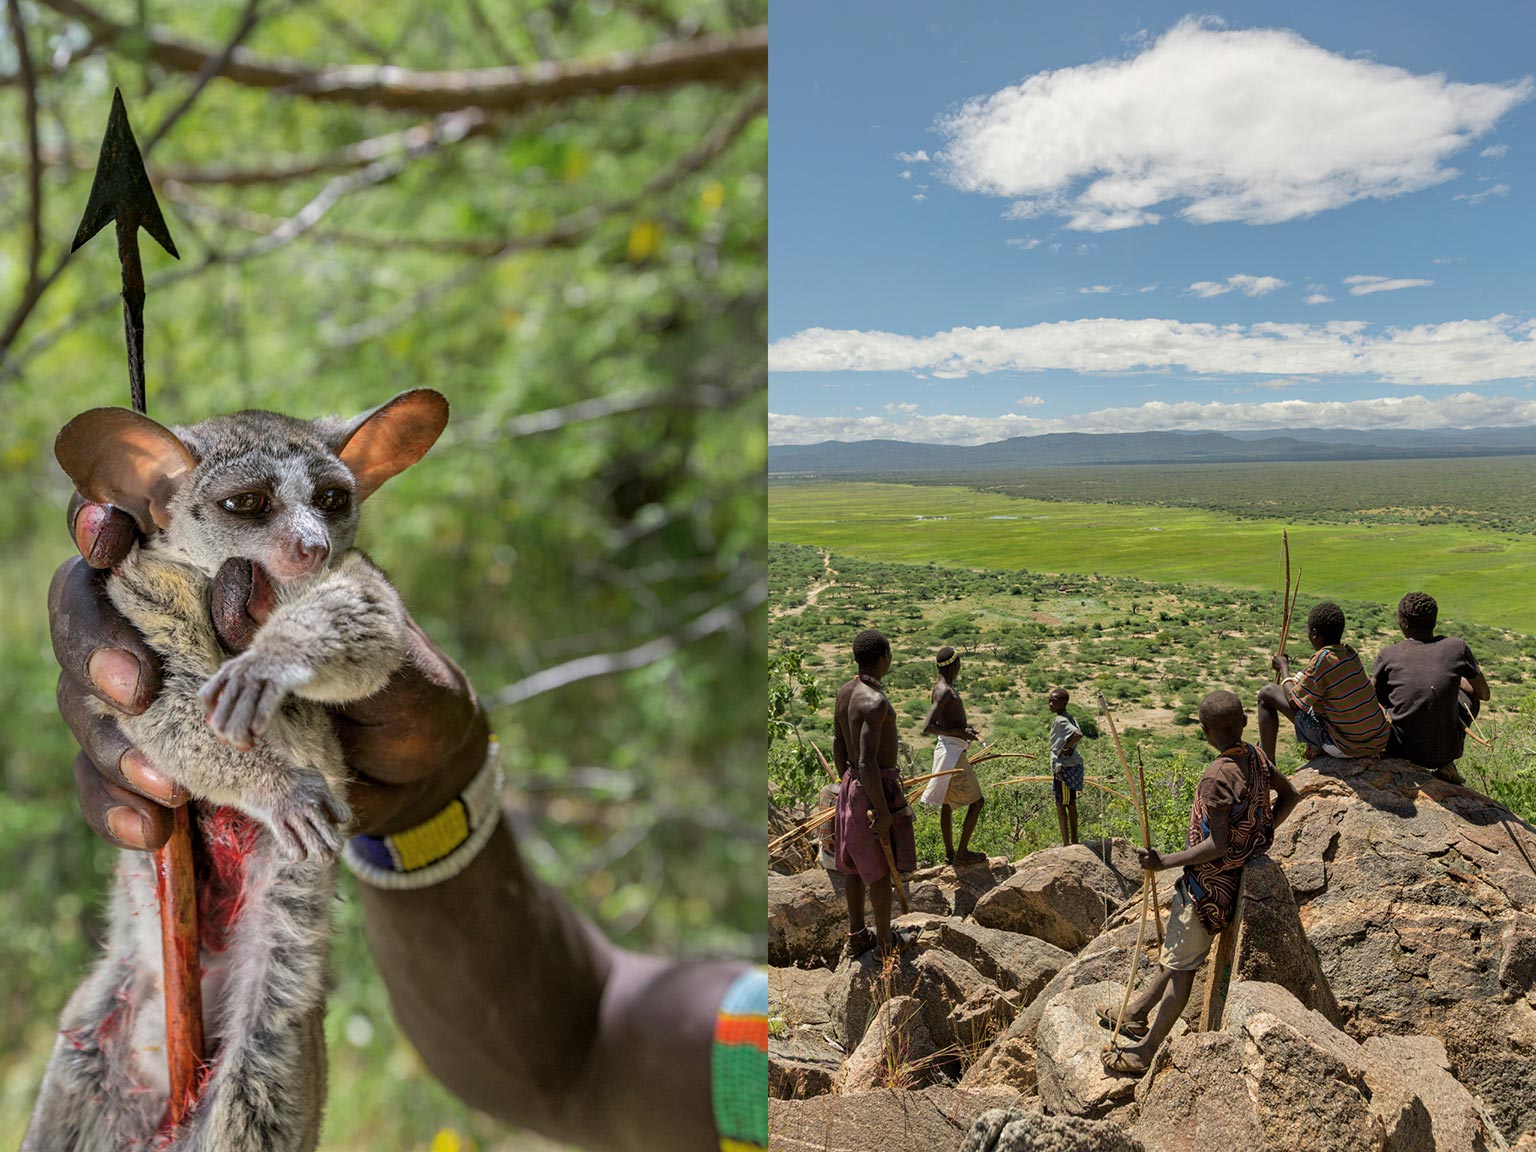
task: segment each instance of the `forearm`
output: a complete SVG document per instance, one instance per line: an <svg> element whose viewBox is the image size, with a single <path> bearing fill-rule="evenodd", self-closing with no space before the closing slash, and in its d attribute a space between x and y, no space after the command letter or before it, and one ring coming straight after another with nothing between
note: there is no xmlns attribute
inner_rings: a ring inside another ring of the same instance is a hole
<svg viewBox="0 0 1536 1152"><path fill-rule="evenodd" d="M476 859L458 876L424 889L393 892L358 884L371 953L388 989L395 1017L435 1076L464 1101L507 1122L592 1148L614 1147L607 1130L612 1121L576 1092L599 1041L605 987L615 965L615 951L568 906L527 871L504 824Z"/></svg>
<svg viewBox="0 0 1536 1152"><path fill-rule="evenodd" d="M1200 844L1175 853L1160 856L1162 868L1186 867L1195 866L1222 858L1226 851L1226 844L1218 844L1213 837L1207 836Z"/></svg>

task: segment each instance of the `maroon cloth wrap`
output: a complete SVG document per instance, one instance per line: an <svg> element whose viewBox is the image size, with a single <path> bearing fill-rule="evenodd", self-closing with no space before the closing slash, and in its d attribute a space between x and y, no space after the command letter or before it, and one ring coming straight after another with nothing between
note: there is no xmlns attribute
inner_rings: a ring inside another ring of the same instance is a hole
<svg viewBox="0 0 1536 1152"><path fill-rule="evenodd" d="M835 859L838 870L847 875L858 875L866 884L889 877L889 868L881 846L870 826L869 813L873 810L854 768L850 766L844 773L839 793L835 823ZM883 769L880 775L886 803L893 816L890 837L894 858L899 872L910 872L916 869L915 835L912 811L902 790L899 771Z"/></svg>

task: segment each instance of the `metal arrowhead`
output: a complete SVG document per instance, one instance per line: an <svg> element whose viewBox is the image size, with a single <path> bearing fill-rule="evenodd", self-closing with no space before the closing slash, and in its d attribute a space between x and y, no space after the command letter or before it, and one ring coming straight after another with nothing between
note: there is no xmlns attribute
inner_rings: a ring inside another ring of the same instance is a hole
<svg viewBox="0 0 1536 1152"><path fill-rule="evenodd" d="M131 128L120 90L116 90L102 144L88 204L71 248L77 250L113 219L119 218L131 226L140 226L174 258L179 256L156 199Z"/></svg>

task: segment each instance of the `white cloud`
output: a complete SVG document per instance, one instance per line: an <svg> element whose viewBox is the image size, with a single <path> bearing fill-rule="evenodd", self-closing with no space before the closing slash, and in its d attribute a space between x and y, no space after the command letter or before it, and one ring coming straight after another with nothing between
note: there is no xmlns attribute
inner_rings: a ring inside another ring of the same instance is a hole
<svg viewBox="0 0 1536 1152"><path fill-rule="evenodd" d="M1078 292L1082 294L1108 294L1114 292L1116 286L1112 285L1093 285L1085 287L1079 288Z"/></svg>
<svg viewBox="0 0 1536 1152"><path fill-rule="evenodd" d="M1012 413L994 416L930 415L899 422L880 418L810 417L776 413L769 414L769 443L777 445L839 440L895 439L921 443L982 444L1017 436L1061 432L1125 432L1171 430L1246 431L1309 427L1356 429L1413 429L1528 426L1536 423L1536 401L1467 392L1432 398L1417 395L1348 401L1281 400L1249 403L1152 401L1137 407L1112 408L1049 420Z"/></svg>
<svg viewBox="0 0 1536 1152"><path fill-rule="evenodd" d="M895 157L905 163L926 163L931 159L925 150L918 150L914 152L898 152Z"/></svg>
<svg viewBox="0 0 1536 1152"><path fill-rule="evenodd" d="M1157 290L1160 286L1158 283L1154 282L1143 286L1138 289L1138 293L1147 293Z"/></svg>
<svg viewBox="0 0 1536 1152"><path fill-rule="evenodd" d="M919 409L919 404L911 402L897 402L884 405L884 409L887 413L894 414L915 414Z"/></svg>
<svg viewBox="0 0 1536 1152"><path fill-rule="evenodd" d="M917 202L924 202L927 198L924 193L913 194L912 199Z"/></svg>
<svg viewBox="0 0 1536 1152"><path fill-rule="evenodd" d="M1322 292L1315 292L1305 297L1304 303L1311 305L1318 305L1332 302L1334 298L1331 297Z"/></svg>
<svg viewBox="0 0 1536 1152"><path fill-rule="evenodd" d="M925 337L886 332L811 328L777 340L769 347L769 368L776 372L829 372L862 371L925 372L948 379L999 372L1063 371L1119 374L1176 370L1190 374L1363 376L1402 386L1467 386L1492 380L1536 378L1536 321L1524 323L1504 314L1481 320L1464 320L1376 330L1363 321L1220 325L1153 318L1139 319L1095 318L1046 323L1021 328L959 327Z"/></svg>
<svg viewBox="0 0 1536 1152"><path fill-rule="evenodd" d="M1508 145L1502 144L1498 144L1487 147L1478 154L1483 158L1496 159L1500 159L1507 155L1509 150Z"/></svg>
<svg viewBox="0 0 1536 1152"><path fill-rule="evenodd" d="M1462 193L1454 195L1452 200L1463 201L1471 205L1476 205L1481 203L1492 196L1507 196L1511 190L1509 185L1504 183L1496 183L1480 192L1473 194Z"/></svg>
<svg viewBox="0 0 1536 1152"><path fill-rule="evenodd" d="M1030 250L1040 245L1042 241L1038 238L1032 237L1013 237L1006 240L1007 246L1017 247L1023 250Z"/></svg>
<svg viewBox="0 0 1536 1152"><path fill-rule="evenodd" d="M906 169L899 173L899 178L906 180L912 180L912 173L910 169Z"/></svg>
<svg viewBox="0 0 1536 1152"><path fill-rule="evenodd" d="M1085 255L1098 248L1098 244L1084 243L1077 246L1076 251L1079 256Z"/></svg>
<svg viewBox="0 0 1536 1152"><path fill-rule="evenodd" d="M1022 397L1015 402L1015 407L1036 407L1043 406L1046 402L1043 397L1036 395L1027 395Z"/></svg>
<svg viewBox="0 0 1536 1152"><path fill-rule="evenodd" d="M1202 298L1208 298L1224 294L1237 289L1250 297L1262 296L1286 285L1288 281L1272 276L1257 277L1245 274L1234 274L1222 282L1212 281L1198 281L1189 285L1188 291Z"/></svg>
<svg viewBox="0 0 1536 1152"><path fill-rule="evenodd" d="M1395 291L1410 288L1431 286L1434 282L1430 279L1396 279L1372 275L1356 275L1344 278L1344 284L1351 285L1350 293L1357 296L1389 291Z"/></svg>
<svg viewBox="0 0 1536 1152"><path fill-rule="evenodd" d="M1020 84L967 102L936 125L948 142L936 158L947 180L959 189L1014 199L1009 218L1061 215L1070 229L1108 231L1158 223L1167 210L1195 223L1229 221L1272 224L1370 198L1383 199L1431 187L1458 174L1444 163L1536 90L1530 77L1503 84L1465 84L1325 51L1290 31L1275 29L1228 30L1188 18L1133 56L1034 74Z"/></svg>

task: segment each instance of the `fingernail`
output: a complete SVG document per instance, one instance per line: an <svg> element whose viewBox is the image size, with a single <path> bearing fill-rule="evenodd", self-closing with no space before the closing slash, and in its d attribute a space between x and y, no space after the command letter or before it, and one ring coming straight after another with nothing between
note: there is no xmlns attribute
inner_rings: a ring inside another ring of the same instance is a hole
<svg viewBox="0 0 1536 1152"><path fill-rule="evenodd" d="M120 806L110 809L105 820L109 830L120 843L142 849L147 847L147 829L142 818L130 808Z"/></svg>
<svg viewBox="0 0 1536 1152"><path fill-rule="evenodd" d="M137 749L131 749L120 758L119 767L121 774L138 789L145 794L169 804L177 803L186 800L186 792L171 781L152 766L145 755Z"/></svg>
<svg viewBox="0 0 1536 1152"><path fill-rule="evenodd" d="M128 651L112 648L101 648L92 653L87 664L87 672L92 683L109 699L124 709L133 709L136 705L141 670L138 662Z"/></svg>
<svg viewBox="0 0 1536 1152"><path fill-rule="evenodd" d="M74 528L78 547L81 553L88 558L92 555L100 535L110 516L110 510L102 505L88 503L81 506L77 513Z"/></svg>

